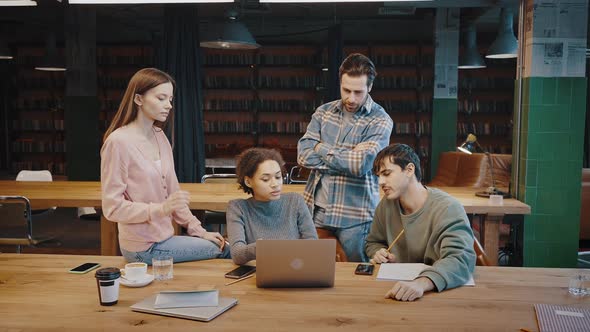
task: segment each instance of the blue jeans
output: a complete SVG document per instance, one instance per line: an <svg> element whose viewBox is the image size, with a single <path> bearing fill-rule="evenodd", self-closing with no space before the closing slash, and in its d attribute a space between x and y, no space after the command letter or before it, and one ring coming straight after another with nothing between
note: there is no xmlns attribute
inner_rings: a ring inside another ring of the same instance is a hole
<svg viewBox="0 0 590 332"><path fill-rule="evenodd" d="M153 257L162 256L172 256L174 263L190 261L194 261L218 258L230 258L229 245L225 245L222 252L217 245L207 240L196 237L188 236L172 236L172 237L159 243L155 243L145 251L139 252L133 252L120 248L125 259L129 262L144 262L151 266Z"/></svg>
<svg viewBox="0 0 590 332"><path fill-rule="evenodd" d="M368 260L364 250L365 241L370 229L371 223L369 222L356 225L346 228L340 228L324 225L325 215L325 209L315 206L313 220L316 227L326 229L332 232L338 239L349 261L354 262L367 262Z"/></svg>

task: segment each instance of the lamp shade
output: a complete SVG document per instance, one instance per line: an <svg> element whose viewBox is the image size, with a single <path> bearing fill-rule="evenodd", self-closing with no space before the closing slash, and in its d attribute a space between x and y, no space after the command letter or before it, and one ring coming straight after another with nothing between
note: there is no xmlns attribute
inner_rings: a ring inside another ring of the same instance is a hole
<svg viewBox="0 0 590 332"><path fill-rule="evenodd" d="M500 23L497 36L495 40L488 49L487 58L516 58L518 53L518 42L514 34L513 27L513 14L511 10L507 8L502 8L500 19Z"/></svg>
<svg viewBox="0 0 590 332"><path fill-rule="evenodd" d="M475 135L473 134L469 134L466 139L457 149L462 152L469 154L471 154L477 150L478 146L477 139Z"/></svg>
<svg viewBox="0 0 590 332"><path fill-rule="evenodd" d="M0 40L0 59L13 59L13 57L12 53L10 49L6 44L6 43Z"/></svg>
<svg viewBox="0 0 590 332"><path fill-rule="evenodd" d="M485 68L486 66L485 62L483 58L479 52L477 48L476 35L476 30L474 25L470 23L467 27L464 32L464 40L465 44L464 51L460 56L458 68L461 69L472 69Z"/></svg>
<svg viewBox="0 0 590 332"><path fill-rule="evenodd" d="M260 46L255 40L245 25L235 19L230 18L230 19L218 26L207 34L207 36L200 42L200 46L207 48L230 49L258 49Z"/></svg>

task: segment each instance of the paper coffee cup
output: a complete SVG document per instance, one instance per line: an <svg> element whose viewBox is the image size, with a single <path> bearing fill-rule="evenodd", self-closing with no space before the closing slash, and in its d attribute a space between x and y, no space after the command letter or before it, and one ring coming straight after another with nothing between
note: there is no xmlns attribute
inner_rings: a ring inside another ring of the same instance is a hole
<svg viewBox="0 0 590 332"><path fill-rule="evenodd" d="M114 305L118 302L119 288L119 282L121 274L119 269L114 267L109 267L107 268L103 268L96 271L95 275L97 282L100 304L104 306L109 306Z"/></svg>

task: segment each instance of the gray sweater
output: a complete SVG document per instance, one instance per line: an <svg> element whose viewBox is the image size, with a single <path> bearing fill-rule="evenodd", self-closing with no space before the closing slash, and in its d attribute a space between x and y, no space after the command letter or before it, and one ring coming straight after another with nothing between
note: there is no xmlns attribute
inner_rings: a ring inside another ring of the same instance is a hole
<svg viewBox="0 0 590 332"><path fill-rule="evenodd" d="M309 210L301 195L294 193L283 193L279 200L267 202L258 201L253 198L233 200L229 202L226 215L228 232L231 254L234 263L240 265L256 258L256 239L314 239L318 238Z"/></svg>
<svg viewBox="0 0 590 332"><path fill-rule="evenodd" d="M473 272L476 258L473 246L473 234L463 207L455 198L440 190L432 188L427 188L428 192L427 200L422 208L409 215L401 214L399 200L392 200L382 199L376 209L373 223L365 244L365 252L371 258L379 249L388 247L401 230L405 228L405 233L394 246L391 251L400 263L423 263L433 266L423 271L421 275L431 279L439 291L463 285L469 278Z"/></svg>

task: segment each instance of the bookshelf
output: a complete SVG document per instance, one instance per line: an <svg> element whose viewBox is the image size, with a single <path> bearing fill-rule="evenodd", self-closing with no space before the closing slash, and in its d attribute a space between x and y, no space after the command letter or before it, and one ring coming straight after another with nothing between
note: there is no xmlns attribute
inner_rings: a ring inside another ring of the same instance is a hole
<svg viewBox="0 0 590 332"><path fill-rule="evenodd" d="M280 150L288 166L296 164L296 149L299 138L304 134L315 108L323 103L323 91L325 87L325 73L321 71L322 47L303 45L266 46L254 51L242 51L203 49L203 103L206 149L206 158L232 158L245 149L256 146L274 148Z"/></svg>
<svg viewBox="0 0 590 332"><path fill-rule="evenodd" d="M457 126L457 145L461 144L469 133L475 134L482 148L493 153L512 154L512 135L513 125L512 121L514 86L514 79L516 64L515 59L501 60L493 60L487 59L487 67L482 69L464 70L459 71L458 119Z"/></svg>
<svg viewBox="0 0 590 332"><path fill-rule="evenodd" d="M17 48L16 55L14 60L15 72L13 84L16 92L11 101L8 123L8 136L9 142L8 165L10 174L15 175L22 170L49 170L54 176L64 176L66 171L66 153L64 115L65 80L65 72L46 72L34 70L34 66L39 63L45 51L42 46L22 46ZM58 51L63 52L63 48Z"/></svg>
<svg viewBox="0 0 590 332"><path fill-rule="evenodd" d="M420 155L422 172L426 177L430 172L430 146L431 135L433 71L434 52L433 48L419 45L387 44L377 44L365 46L348 46L344 48L345 56L351 53L358 52L366 55L374 61L378 74L373 84L371 95L373 99L385 109L395 123L389 143L404 143L412 147Z"/></svg>
<svg viewBox="0 0 590 332"><path fill-rule="evenodd" d="M146 67L150 67L154 65L153 47L144 45L102 45L97 47L97 95L100 103L99 122L99 130L102 142L102 136L110 124L118 108L130 79L138 70Z"/></svg>

